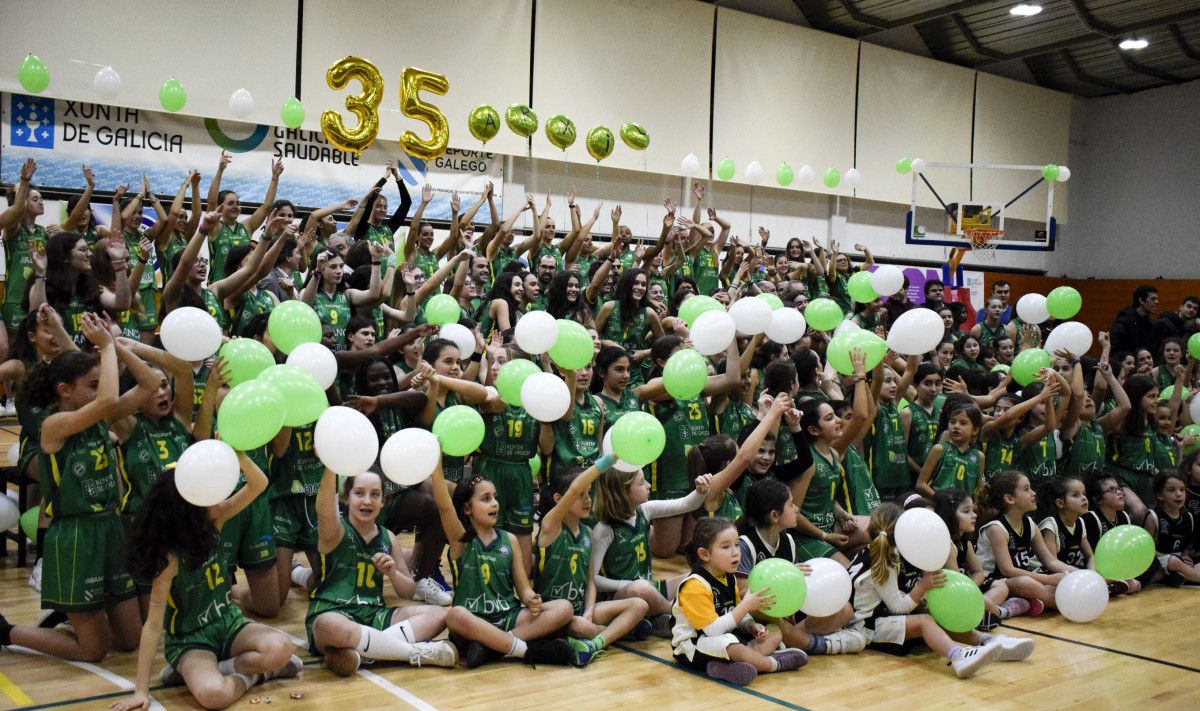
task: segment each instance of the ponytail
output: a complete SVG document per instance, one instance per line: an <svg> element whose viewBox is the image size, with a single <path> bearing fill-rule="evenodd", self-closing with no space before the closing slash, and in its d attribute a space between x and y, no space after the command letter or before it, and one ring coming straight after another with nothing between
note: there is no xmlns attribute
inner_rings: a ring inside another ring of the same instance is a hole
<svg viewBox="0 0 1200 711"><path fill-rule="evenodd" d="M1006 470L997 473L986 481L979 503L980 507L979 520L984 523L1000 518L1009 507L1003 498L1016 494L1020 479L1026 477L1022 472L1015 470Z"/></svg>
<svg viewBox="0 0 1200 711"><path fill-rule="evenodd" d="M900 559L899 554L891 539L894 532L896 522L903 512L901 508L893 503L881 503L871 514L868 530L871 539L867 546L871 560L871 578L878 585L885 584L891 572L899 567Z"/></svg>
<svg viewBox="0 0 1200 711"><path fill-rule="evenodd" d="M22 386L19 399L28 406L44 408L58 404L57 386L63 383L72 384L98 365L100 359L94 354L73 350L61 353L49 362L36 364L31 370Z"/></svg>

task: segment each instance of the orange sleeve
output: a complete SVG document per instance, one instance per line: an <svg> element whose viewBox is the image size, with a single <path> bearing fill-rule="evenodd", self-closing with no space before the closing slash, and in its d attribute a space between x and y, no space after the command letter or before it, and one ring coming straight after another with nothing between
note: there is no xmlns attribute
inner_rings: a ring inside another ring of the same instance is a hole
<svg viewBox="0 0 1200 711"><path fill-rule="evenodd" d="M718 616L715 609L715 603L712 591L699 580L691 579L685 581L678 592L678 603L689 623L696 631L702 630L717 620Z"/></svg>

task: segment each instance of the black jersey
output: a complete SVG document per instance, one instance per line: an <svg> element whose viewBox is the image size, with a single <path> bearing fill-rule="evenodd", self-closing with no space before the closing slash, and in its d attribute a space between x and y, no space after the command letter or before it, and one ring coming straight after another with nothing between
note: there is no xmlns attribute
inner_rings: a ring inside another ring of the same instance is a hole
<svg viewBox="0 0 1200 711"><path fill-rule="evenodd" d="M1117 511L1115 520L1108 520L1099 510L1091 510L1080 519L1084 524L1086 537L1093 551L1095 551L1098 543L1103 534L1117 526L1131 524L1131 519L1126 511Z"/></svg>
<svg viewBox="0 0 1200 711"><path fill-rule="evenodd" d="M1057 538L1058 550L1057 559L1064 563L1080 569L1087 567L1087 558L1082 546L1085 533L1085 529L1082 519L1076 520L1074 527L1070 528L1064 523L1059 515L1055 514L1044 519L1040 526L1041 530L1048 530Z"/></svg>
<svg viewBox="0 0 1200 711"><path fill-rule="evenodd" d="M1195 522L1192 514L1185 509L1181 510L1177 518L1172 518L1168 516L1161 506L1156 506L1152 511L1157 520L1157 534L1155 538L1156 551L1160 554L1184 555L1189 547L1193 543L1195 534Z"/></svg>

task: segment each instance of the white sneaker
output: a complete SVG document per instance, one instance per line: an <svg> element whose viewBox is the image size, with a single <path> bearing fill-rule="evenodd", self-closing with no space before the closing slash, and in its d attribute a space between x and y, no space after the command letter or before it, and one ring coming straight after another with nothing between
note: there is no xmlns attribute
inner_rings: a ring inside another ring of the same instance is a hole
<svg viewBox="0 0 1200 711"><path fill-rule="evenodd" d="M413 601L421 601L431 604L441 606L450 606L453 602L453 597L452 593L444 589L432 578L427 577L417 582L413 597Z"/></svg>
<svg viewBox="0 0 1200 711"><path fill-rule="evenodd" d="M457 664L458 658L457 647L452 643L445 640L427 642L419 642L412 645L414 652L409 661L411 666L435 666L451 668Z"/></svg>
<svg viewBox="0 0 1200 711"><path fill-rule="evenodd" d="M0 409L0 413L4 417L8 418L15 417L17 413L16 412L15 404L11 399Z"/></svg>
<svg viewBox="0 0 1200 711"><path fill-rule="evenodd" d="M971 677L981 668L999 657L1002 650L999 643L992 641L984 646L962 647L958 657L950 662L957 677L963 679Z"/></svg>
<svg viewBox="0 0 1200 711"><path fill-rule="evenodd" d="M41 591L42 567L42 559L38 559L35 564L31 573L28 579L28 585L39 592Z"/></svg>
<svg viewBox="0 0 1200 711"><path fill-rule="evenodd" d="M1011 637L998 635L994 635L992 639L989 643L994 643L999 645L1001 649L998 659L1000 661L1018 661L1026 659L1033 653L1035 645L1033 639Z"/></svg>
<svg viewBox="0 0 1200 711"><path fill-rule="evenodd" d="M827 644L824 654L828 655L849 654L855 654L864 650L866 646L865 636L853 628L844 628L824 636Z"/></svg>

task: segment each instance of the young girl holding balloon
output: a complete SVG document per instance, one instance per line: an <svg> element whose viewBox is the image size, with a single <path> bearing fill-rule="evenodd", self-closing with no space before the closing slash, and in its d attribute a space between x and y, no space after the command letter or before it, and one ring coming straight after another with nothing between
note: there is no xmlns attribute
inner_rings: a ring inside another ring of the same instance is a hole
<svg viewBox="0 0 1200 711"><path fill-rule="evenodd" d="M1103 469L1087 479L1086 486L1090 503L1089 510L1082 518L1089 547L1094 551L1103 535L1116 526L1132 524L1130 516L1125 510L1124 490L1119 479L1109 470Z"/></svg>
<svg viewBox="0 0 1200 711"><path fill-rule="evenodd" d="M67 350L48 363L36 366L25 381L22 401L48 412L40 428L41 470L52 476L42 477L44 510L51 519L45 537L41 596L43 607L68 614L72 630L13 627L0 615L0 645L19 644L53 656L96 662L102 660L114 645L124 652L135 648L139 618L136 588L122 557L126 531L119 517L127 484L117 451L110 438L109 426L135 412L158 385L158 375L123 346L115 343L106 323L90 311L81 314L81 330L100 355ZM128 367L138 386L118 396L118 361Z"/></svg>
<svg viewBox="0 0 1200 711"><path fill-rule="evenodd" d="M454 342L440 338L434 338L426 346L417 369L417 375L412 382L414 388L424 389L428 397L425 408L420 417L420 424L425 427L431 427L437 415L446 408L460 404L477 405L486 401L490 393L483 385L464 378L459 348ZM446 457L443 462L445 478L451 482L458 482L465 473L465 459L461 457ZM472 364L478 366L471 355Z"/></svg>
<svg viewBox="0 0 1200 711"><path fill-rule="evenodd" d="M1096 365L1095 378L1102 378L1115 402L1113 409L1099 416L1097 401L1086 390L1081 364L1075 364L1072 381L1072 397L1076 399L1077 421L1073 424L1065 424L1059 431L1067 452L1063 459L1062 472L1068 476L1081 477L1097 472L1107 465L1107 438L1115 433L1131 409L1130 402L1122 385L1113 374L1111 365L1103 355ZM1107 334L1100 333L1101 342L1107 344Z"/></svg>
<svg viewBox="0 0 1200 711"><path fill-rule="evenodd" d="M943 409L938 428L938 437L945 432L945 438L931 448L916 485L917 492L932 498L936 489L956 488L972 496L977 496L984 482L984 454L974 446L976 437L982 426L982 414L973 401L960 401Z"/></svg>
<svg viewBox="0 0 1200 711"><path fill-rule="evenodd" d="M593 367L591 363L575 371L558 368L567 384L571 396L567 412L557 422L540 424L540 452L549 455L549 472L552 477L568 468L588 467L599 455L601 442L606 424L604 410L597 398L589 392L593 376Z"/></svg>
<svg viewBox="0 0 1200 711"><path fill-rule="evenodd" d="M1093 549L1088 543L1082 518L1088 511L1088 501L1084 482L1076 477L1063 476L1048 482L1039 493L1041 500L1041 510L1053 512L1040 522L1039 528L1048 551L1060 561L1077 569L1093 568Z"/></svg>
<svg viewBox="0 0 1200 711"><path fill-rule="evenodd" d="M741 594L735 576L739 562L738 533L732 522L721 518L707 518L698 523L688 548L688 560L692 571L683 581L673 608L672 650L676 662L688 668L705 671L710 677L738 685L746 685L760 674L796 670L807 664L808 656L800 650L778 651L782 637L778 627L773 624L762 625L751 614L773 605L775 598L768 589Z"/></svg>
<svg viewBox="0 0 1200 711"><path fill-rule="evenodd" d="M907 461L907 433L912 423L897 407L898 400L907 392L915 376L919 360L918 356L910 356L903 376L899 376L891 367L882 361L873 375L871 394L876 406L876 412L866 439L864 455L869 463L875 485L883 498L890 499L911 487L912 480Z"/></svg>
<svg viewBox="0 0 1200 711"><path fill-rule="evenodd" d="M641 403L635 391L627 387L631 379L632 362L627 351L617 346L602 346L595 359L594 372L591 389L603 406L606 424L610 427L624 414L641 410Z"/></svg>
<svg viewBox="0 0 1200 711"><path fill-rule="evenodd" d="M1037 405L1047 401L1057 392L1058 384L1057 378L1052 378L1050 387L1045 387L1035 396L1019 402L1016 396L1004 393L997 399L992 412L992 418L985 423L979 432L985 458L985 479L990 480L995 474L1012 468L1019 448L1028 438L1032 443L1046 434L1037 431L1022 433L1018 431L1018 427L1028 412Z"/></svg>
<svg viewBox="0 0 1200 711"><path fill-rule="evenodd" d="M1194 549L1197 526L1195 519L1186 508L1186 495L1187 480L1177 471L1164 471L1155 476L1152 487L1159 503L1148 513L1143 525L1154 539L1158 567L1153 572L1152 580L1178 586L1184 583L1200 584L1200 568L1189 554L1189 550Z"/></svg>

